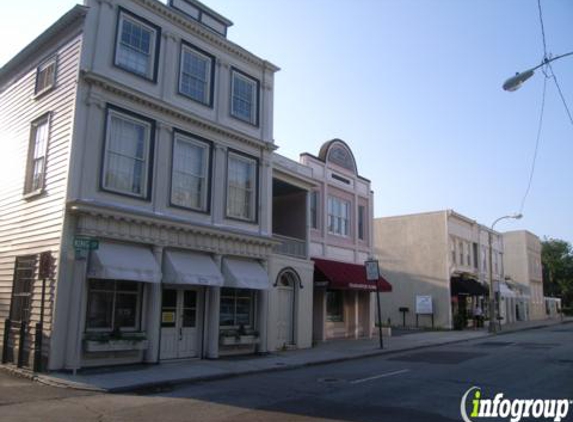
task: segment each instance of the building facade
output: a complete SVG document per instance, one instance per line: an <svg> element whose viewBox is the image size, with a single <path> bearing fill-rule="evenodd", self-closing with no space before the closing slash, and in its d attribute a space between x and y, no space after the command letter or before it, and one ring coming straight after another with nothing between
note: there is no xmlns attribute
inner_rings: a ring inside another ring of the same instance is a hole
<svg viewBox="0 0 573 422"><path fill-rule="evenodd" d="M376 290L376 284L367 281L363 263L372 255L373 194L369 180L359 176L354 156L348 145L340 139L334 139L323 144L317 157L307 153L301 155L300 162L312 169L312 178L316 184L310 197L310 255L314 262L313 339L318 342L334 338L348 338L371 337L374 324L374 296L372 292ZM378 281L381 291L389 291L392 287L383 278Z"/></svg>
<svg viewBox="0 0 573 422"><path fill-rule="evenodd" d="M541 256L541 243L538 237L534 234L525 230L511 231L503 233L503 238L505 247L504 262L505 267L508 278L523 290L525 299L518 309L519 314L524 314L525 318L535 320L542 319L547 317L546 306L544 298L543 287Z"/></svg>
<svg viewBox="0 0 573 422"><path fill-rule="evenodd" d="M0 237L0 318L10 321L2 326L3 360L31 360L36 339L41 337L43 367L51 370L196 357L215 358L223 354L263 352L279 343L275 325L269 322L269 310L280 286L268 276L278 276L284 265L273 258L273 249L281 242L273 241L273 77L278 68L227 39L229 20L195 0L172 0L166 5L156 0L88 0L72 9L0 70L0 130L3 149L0 215L3 222ZM40 278L39 257L47 251L52 258L44 289ZM307 256L291 266L299 269L298 287L304 286L310 266ZM299 330L285 342L309 346L309 335ZM310 189L303 176L295 179L302 191ZM295 294L301 304L311 299Z"/></svg>
<svg viewBox="0 0 573 422"><path fill-rule="evenodd" d="M378 258L383 274L394 281L392 294L381 295L382 316L394 325L417 326L431 326L445 328L462 328L472 325L477 307L487 317L490 280L489 273L489 237L491 233L494 289L501 296L499 312L503 323L514 320L510 312L506 312L501 304L507 295L513 294L504 282L503 253L503 242L500 234L452 210L441 211L374 219L374 255ZM430 305L421 309L422 302Z"/></svg>

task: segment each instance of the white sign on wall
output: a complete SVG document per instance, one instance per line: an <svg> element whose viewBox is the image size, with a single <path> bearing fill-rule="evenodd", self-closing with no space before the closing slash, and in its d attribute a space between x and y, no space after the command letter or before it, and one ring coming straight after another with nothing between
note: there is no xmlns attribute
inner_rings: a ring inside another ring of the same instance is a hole
<svg viewBox="0 0 573 422"><path fill-rule="evenodd" d="M426 295L417 295L416 298L416 314L421 314L432 315L433 313L433 309L432 296Z"/></svg>

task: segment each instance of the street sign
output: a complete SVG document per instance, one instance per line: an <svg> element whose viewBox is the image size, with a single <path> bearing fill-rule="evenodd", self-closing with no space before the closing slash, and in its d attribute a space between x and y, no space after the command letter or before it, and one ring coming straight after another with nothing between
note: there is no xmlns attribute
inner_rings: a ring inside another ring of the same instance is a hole
<svg viewBox="0 0 573 422"><path fill-rule="evenodd" d="M76 236L73 243L74 245L74 249L79 250L97 250L99 247L99 242L97 239L89 237L80 236Z"/></svg>
<svg viewBox="0 0 573 422"><path fill-rule="evenodd" d="M366 261L365 260L366 277L368 281L378 281L380 277L379 273L379 269L378 260L371 259Z"/></svg>
<svg viewBox="0 0 573 422"><path fill-rule="evenodd" d="M75 236L73 243L75 251L75 255L76 259L85 259L88 257L89 251L93 250L97 250L99 247L99 241L94 238L83 236Z"/></svg>

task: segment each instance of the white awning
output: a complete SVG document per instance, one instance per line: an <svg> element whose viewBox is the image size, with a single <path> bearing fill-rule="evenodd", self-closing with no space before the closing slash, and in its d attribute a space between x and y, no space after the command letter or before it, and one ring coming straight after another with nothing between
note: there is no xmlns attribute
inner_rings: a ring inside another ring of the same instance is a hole
<svg viewBox="0 0 573 422"><path fill-rule="evenodd" d="M92 278L126 280L155 283L160 283L161 279L161 271L153 255L149 249L141 246L107 243L101 242L97 250L92 251L90 259L90 266L88 272L88 276Z"/></svg>
<svg viewBox="0 0 573 422"><path fill-rule="evenodd" d="M223 261L223 273L225 280L224 287L265 290L270 288L270 283L268 275L265 269L257 262L253 260L249 260L230 258L225 258Z"/></svg>
<svg viewBox="0 0 573 422"><path fill-rule="evenodd" d="M163 283L175 284L194 285L217 286L222 286L224 281L223 276L210 256L205 254L177 251L167 251L165 256L164 275Z"/></svg>
<svg viewBox="0 0 573 422"><path fill-rule="evenodd" d="M515 292L509 288L507 284L503 282L498 284L499 291L501 296L508 297L515 297L517 296Z"/></svg>

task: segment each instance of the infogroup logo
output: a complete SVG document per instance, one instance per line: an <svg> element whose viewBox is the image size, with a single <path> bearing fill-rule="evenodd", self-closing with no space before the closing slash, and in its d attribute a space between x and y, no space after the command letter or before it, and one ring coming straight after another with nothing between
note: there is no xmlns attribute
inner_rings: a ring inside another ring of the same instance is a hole
<svg viewBox="0 0 573 422"><path fill-rule="evenodd" d="M461 400L460 411L462 418L465 422L474 422L481 418L497 418L508 419L512 422L518 422L525 418L544 419L559 422L566 418L573 401L568 399L510 399L504 398L504 393L499 393L495 394L493 399L487 399L482 397L482 391L480 387L474 386L465 392Z"/></svg>

